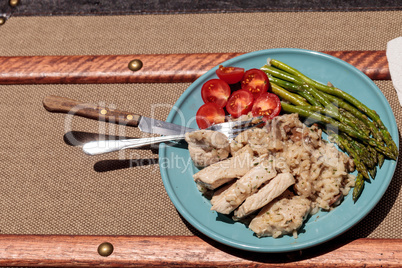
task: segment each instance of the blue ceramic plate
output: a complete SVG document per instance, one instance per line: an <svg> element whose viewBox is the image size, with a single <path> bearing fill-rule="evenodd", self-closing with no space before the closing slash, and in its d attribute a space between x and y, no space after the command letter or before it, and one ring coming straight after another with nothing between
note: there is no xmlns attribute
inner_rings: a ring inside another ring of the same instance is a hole
<svg viewBox="0 0 402 268"><path fill-rule="evenodd" d="M229 246L240 249L257 252L285 252L303 249L314 246L327 241L345 232L364 218L374 207L379 201L385 192L393 176L397 161L386 160L382 168L378 170L377 179L367 184L357 203L352 202L351 192L345 199L342 204L330 212L320 212L312 216L304 225L297 239L287 236L275 239L271 237L258 238L244 224L232 221L230 217L224 216L210 210L211 205L208 199L204 198L198 190L191 176L199 170L193 166L187 149L161 144L159 152L159 164L164 185L171 200L181 215L191 224L202 233L215 240ZM325 84L329 81L336 86L359 99L369 107L377 111L397 144L399 144L397 127L395 118L388 102L377 86L367 76L351 65L339 59L326 54L307 50L282 48L258 51L242 55L224 62L223 66L235 66L247 69L262 67L267 62L267 58L277 59L298 69L308 76ZM167 121L186 126L197 128L194 118L198 108L203 104L200 93L202 84L209 79L216 78L215 67L195 81L181 96L168 116Z"/></svg>

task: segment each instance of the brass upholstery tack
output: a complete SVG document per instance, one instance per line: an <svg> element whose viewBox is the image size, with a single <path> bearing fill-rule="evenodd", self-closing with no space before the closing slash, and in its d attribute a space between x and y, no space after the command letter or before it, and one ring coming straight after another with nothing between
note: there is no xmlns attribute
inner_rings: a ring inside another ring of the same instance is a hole
<svg viewBox="0 0 402 268"><path fill-rule="evenodd" d="M9 4L11 7L15 7L21 2L18 0L9 0Z"/></svg>
<svg viewBox="0 0 402 268"><path fill-rule="evenodd" d="M114 249L113 245L111 243L107 242L102 242L98 247L98 251L99 255L104 256L102 257L106 257L110 255L111 255Z"/></svg>
<svg viewBox="0 0 402 268"><path fill-rule="evenodd" d="M133 59L135 60L130 61L128 65L128 68L133 71L137 71L141 69L143 65L142 61L138 59Z"/></svg>

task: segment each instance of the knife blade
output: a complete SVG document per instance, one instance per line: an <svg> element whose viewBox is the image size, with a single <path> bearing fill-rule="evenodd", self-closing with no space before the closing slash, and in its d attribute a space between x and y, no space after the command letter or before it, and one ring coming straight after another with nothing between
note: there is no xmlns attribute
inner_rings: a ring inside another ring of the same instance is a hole
<svg viewBox="0 0 402 268"><path fill-rule="evenodd" d="M167 122L143 116L141 116L138 126L139 129L144 132L163 135L177 135L196 130L197 129L190 128Z"/></svg>
<svg viewBox="0 0 402 268"><path fill-rule="evenodd" d="M85 103L80 101L58 96L51 95L44 98L43 105L46 110L53 113L62 113L69 114L95 120L108 122L128 126L138 127L141 131L154 134L165 135L173 135L182 134L189 131L194 131L195 129L143 116L120 110L108 108L101 105L97 105L89 103Z"/></svg>

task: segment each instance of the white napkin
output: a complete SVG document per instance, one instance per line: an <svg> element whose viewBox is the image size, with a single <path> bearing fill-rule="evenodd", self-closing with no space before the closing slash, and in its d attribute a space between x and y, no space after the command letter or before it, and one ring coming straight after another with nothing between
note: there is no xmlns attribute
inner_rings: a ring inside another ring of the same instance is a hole
<svg viewBox="0 0 402 268"><path fill-rule="evenodd" d="M390 73L393 84L398 96L399 101L402 107L402 37L399 37L392 40L387 43L387 49L386 54L389 66Z"/></svg>

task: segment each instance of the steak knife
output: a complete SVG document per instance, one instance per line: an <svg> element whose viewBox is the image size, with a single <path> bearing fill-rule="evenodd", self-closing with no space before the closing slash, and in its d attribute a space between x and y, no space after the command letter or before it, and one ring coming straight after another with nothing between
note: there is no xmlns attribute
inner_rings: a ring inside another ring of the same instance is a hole
<svg viewBox="0 0 402 268"><path fill-rule="evenodd" d="M175 135L196 130L194 129L163 121L116 109L112 109L89 103L85 103L80 101L58 96L51 95L44 98L43 105L46 110L53 113L62 113L69 114L95 120L108 122L123 125L137 127L144 132L162 135Z"/></svg>

